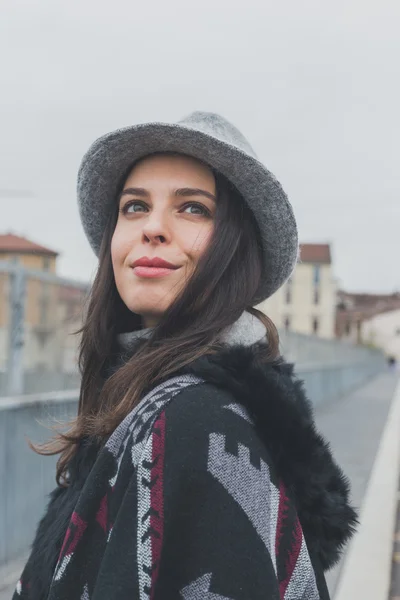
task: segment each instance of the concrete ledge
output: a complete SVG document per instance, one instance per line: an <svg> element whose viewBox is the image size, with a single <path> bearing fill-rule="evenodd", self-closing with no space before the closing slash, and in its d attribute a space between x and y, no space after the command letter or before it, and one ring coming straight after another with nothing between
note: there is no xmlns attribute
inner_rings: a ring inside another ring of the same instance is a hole
<svg viewBox="0 0 400 600"><path fill-rule="evenodd" d="M22 407L36 404L53 403L51 404L66 402L73 402L79 399L80 389L74 390L66 390L33 394L29 394L18 396L4 397L0 397L0 411L23 408Z"/></svg>
<svg viewBox="0 0 400 600"><path fill-rule="evenodd" d="M387 421L376 457L361 511L359 531L350 545L337 588L334 600L346 600L360 598L364 600L387 600L389 595L392 562L393 540L397 507L397 495L400 470L400 383L396 389Z"/></svg>

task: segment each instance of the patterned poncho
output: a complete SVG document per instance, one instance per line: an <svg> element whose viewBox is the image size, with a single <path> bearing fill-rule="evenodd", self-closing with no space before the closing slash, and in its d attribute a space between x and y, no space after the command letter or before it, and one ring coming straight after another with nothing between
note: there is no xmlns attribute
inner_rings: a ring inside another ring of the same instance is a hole
<svg viewBox="0 0 400 600"><path fill-rule="evenodd" d="M269 417L264 414L267 443L262 438L252 402L246 404L244 392L235 382L230 390L223 380L224 366L206 363L195 372L180 374L151 391L124 420L100 449L93 454L86 472L81 457L70 488L56 491L38 530L31 556L17 585L13 600L224 600L315 600L328 598L322 570L337 561L341 547L351 533L355 515L347 503L347 482L332 459L327 445L316 432L300 388L290 382L284 368L270 366L262 388ZM52 579L45 583L43 556L61 531L63 541L49 570ZM75 499L65 532L54 527L57 513L67 512L68 494ZM245 367L246 349L231 350L230 361L242 352L240 363ZM283 432L289 433L284 451L278 447ZM253 385L260 373L256 370L249 385ZM281 421L288 418L287 432ZM297 407L295 391L299 396Z"/></svg>

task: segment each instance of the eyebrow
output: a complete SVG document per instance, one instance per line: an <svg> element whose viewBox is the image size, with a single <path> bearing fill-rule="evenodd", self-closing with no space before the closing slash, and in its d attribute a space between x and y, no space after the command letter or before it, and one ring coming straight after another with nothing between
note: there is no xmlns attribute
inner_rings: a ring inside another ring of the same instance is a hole
<svg viewBox="0 0 400 600"><path fill-rule="evenodd" d="M184 197L193 196L197 195L204 196L216 202L216 196L215 196L211 193L205 190L203 190L199 188L180 188L175 191L175 195L179 197Z"/></svg>
<svg viewBox="0 0 400 600"><path fill-rule="evenodd" d="M215 202L217 201L216 197L211 193L205 190L198 188L179 188L175 190L174 195L178 197L203 196L208 198ZM118 198L119 202L123 196L128 195L132 195L141 197L145 198L149 198L150 196L149 192L143 188L133 188L127 188L122 191Z"/></svg>

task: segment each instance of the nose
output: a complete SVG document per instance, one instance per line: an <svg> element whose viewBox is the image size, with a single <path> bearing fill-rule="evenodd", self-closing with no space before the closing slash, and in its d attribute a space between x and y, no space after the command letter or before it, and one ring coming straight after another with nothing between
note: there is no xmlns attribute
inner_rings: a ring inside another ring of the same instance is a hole
<svg viewBox="0 0 400 600"><path fill-rule="evenodd" d="M142 231L143 242L149 244L164 244L169 242L171 237L167 216L163 210L152 210L148 215L144 223Z"/></svg>

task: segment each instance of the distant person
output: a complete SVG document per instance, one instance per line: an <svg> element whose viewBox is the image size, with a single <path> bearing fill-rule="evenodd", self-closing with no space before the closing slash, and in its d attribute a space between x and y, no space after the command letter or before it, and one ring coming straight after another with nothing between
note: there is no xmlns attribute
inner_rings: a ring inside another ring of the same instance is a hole
<svg viewBox="0 0 400 600"><path fill-rule="evenodd" d="M177 124L148 123L118 130L96 140L84 157L78 174L78 197L83 228L100 261L83 329L80 359L82 378L78 417L69 432L37 450L43 453L59 453L57 482L14 597L35 600L159 600L223 598L235 600L313 600L329 598L323 573L337 562L354 529L357 517L348 502L349 485L314 426L310 403L288 364L280 357L277 332L272 322L253 307L278 290L293 272L298 254L298 236L292 209L281 186L255 155L247 140L232 124L216 114L197 112Z"/></svg>
<svg viewBox="0 0 400 600"><path fill-rule="evenodd" d="M392 371L396 371L397 369L397 361L396 357L392 356L389 356L388 359L388 365L390 370Z"/></svg>

